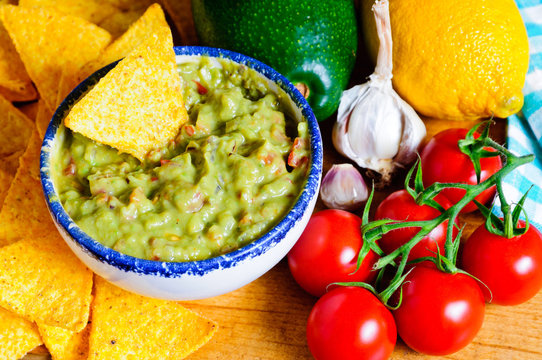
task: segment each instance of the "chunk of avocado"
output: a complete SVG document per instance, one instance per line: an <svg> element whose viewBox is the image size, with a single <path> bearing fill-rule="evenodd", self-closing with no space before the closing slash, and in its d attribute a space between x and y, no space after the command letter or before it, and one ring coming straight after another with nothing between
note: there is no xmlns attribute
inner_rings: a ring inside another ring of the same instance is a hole
<svg viewBox="0 0 542 360"><path fill-rule="evenodd" d="M235 51L255 58L269 65L288 78L306 97L318 120L322 121L332 115L338 107L342 93L348 83L355 62L358 40L356 15L353 0L275 0L271 1L251 0L192 0L193 15L197 33L201 45L217 47Z"/></svg>

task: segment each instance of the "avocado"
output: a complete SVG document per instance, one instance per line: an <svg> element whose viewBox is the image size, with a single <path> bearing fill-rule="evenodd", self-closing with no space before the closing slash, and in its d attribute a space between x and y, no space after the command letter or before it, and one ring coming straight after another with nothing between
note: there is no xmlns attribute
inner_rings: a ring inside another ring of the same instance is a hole
<svg viewBox="0 0 542 360"><path fill-rule="evenodd" d="M318 120L323 121L335 112L339 104L342 92L346 88L355 62L358 40L356 13L353 0L275 0L271 1L251 0L192 0L193 17L198 37L201 45L222 48L242 53L261 61L272 67L290 80L306 97Z"/></svg>

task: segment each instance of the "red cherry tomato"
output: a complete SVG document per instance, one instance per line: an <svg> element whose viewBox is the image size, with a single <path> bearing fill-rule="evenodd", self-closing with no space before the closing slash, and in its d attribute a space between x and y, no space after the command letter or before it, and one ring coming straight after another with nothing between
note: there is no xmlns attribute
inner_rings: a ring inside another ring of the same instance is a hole
<svg viewBox="0 0 542 360"><path fill-rule="evenodd" d="M504 305L515 305L525 302L537 294L542 287L542 234L531 224L526 233L509 239L505 237L493 234L487 231L483 223L471 235L462 248L461 261L463 269L479 279L491 290L493 303ZM487 301L491 299L489 291L482 285L482 290ZM520 224L524 227L525 223L521 221Z"/></svg>
<svg viewBox="0 0 542 360"><path fill-rule="evenodd" d="M464 139L468 131L467 129L456 128L444 130L435 135L427 144L421 152L421 163L424 186L427 187L436 182L445 183L450 183L477 184L476 174L472 162L468 156L461 152L458 145L458 141ZM502 165L501 159L498 157L482 158L480 161L481 168L480 181L483 181L501 169ZM454 204L463 198L465 191L461 189L444 189L441 193ZM477 196L476 200L485 205L495 195L495 187L486 190ZM463 213L471 212L477 209L475 202L470 202L460 211Z"/></svg>
<svg viewBox="0 0 542 360"><path fill-rule="evenodd" d="M310 351L316 360L357 360L361 359L368 360L388 359L394 349L397 335L395 323L391 313L374 295L364 288L356 287L337 287L320 298L311 311L307 326L307 340Z"/></svg>
<svg viewBox="0 0 542 360"><path fill-rule="evenodd" d="M431 355L445 355L453 353L461 349L470 343L478 332L483 322L485 307L483 294L477 282L469 276L460 273L452 274L444 273L432 266L416 266L408 275L403 286L403 298L402 303L398 309L394 311L394 315L399 335L408 346L418 352Z"/></svg>
<svg viewBox="0 0 542 360"><path fill-rule="evenodd" d="M387 218L395 220L400 220L417 221L434 219L440 215L440 211L427 205L421 206L417 204L409 193L405 190L400 190L390 194L381 202L376 211L375 216L375 220L383 219ZM440 253L444 255L444 248L448 222L447 220L434 229L417 244L409 253L408 260L429 256L435 256L437 249L437 244ZM416 235L420 228L418 227L396 229L387 233L379 240L379 246L387 255L409 241ZM447 210L452 205L449 200L440 194L439 193L434 199ZM454 240L458 230L454 228Z"/></svg>
<svg viewBox="0 0 542 360"><path fill-rule="evenodd" d="M293 277L304 290L315 296L322 296L326 291L327 286L334 282L356 281L361 282L371 282L377 274L371 268L379 257L371 250L363 261L360 268L355 273L358 254L362 246L361 229L361 219L357 216L344 210L329 209L318 212L312 216L301 236L288 255L288 263Z"/></svg>

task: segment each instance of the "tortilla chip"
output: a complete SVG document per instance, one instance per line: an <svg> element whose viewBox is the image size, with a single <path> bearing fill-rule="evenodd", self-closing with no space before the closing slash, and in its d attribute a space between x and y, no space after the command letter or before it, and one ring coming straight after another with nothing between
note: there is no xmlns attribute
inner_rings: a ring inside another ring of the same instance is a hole
<svg viewBox="0 0 542 360"><path fill-rule="evenodd" d="M46 206L41 184L39 172L39 157L41 146L41 138L33 125L34 130L27 149L20 159L20 165L5 198L3 207L0 212L0 246L5 246L26 237L34 237L45 232L52 231L56 232L56 228L53 224Z"/></svg>
<svg viewBox="0 0 542 360"><path fill-rule="evenodd" d="M63 327L76 331L80 330L87 324L92 283L92 273L75 256L64 242L51 219L46 206L39 178L39 157L41 141L35 129L26 151L20 159L20 166L9 190L0 214L0 245L7 245L0 249L0 305L32 321L38 321L47 325Z"/></svg>
<svg viewBox="0 0 542 360"><path fill-rule="evenodd" d="M60 78L58 84L56 103L55 110L60 105L69 94L81 81L79 81L79 74L81 73L81 69L78 69L73 66L66 66L63 70Z"/></svg>
<svg viewBox="0 0 542 360"><path fill-rule="evenodd" d="M144 8L142 9L138 9L126 11L117 11L112 14L99 23L99 26L105 29L110 32L114 39L120 36L129 29L130 25L132 25L137 19L141 17L145 10Z"/></svg>
<svg viewBox="0 0 542 360"><path fill-rule="evenodd" d="M35 233L33 237L27 237L13 244L0 248L0 306L13 312L31 321L46 325L60 327L74 331L81 331L88 323L92 284L92 272L83 265L68 247L58 232L49 230Z"/></svg>
<svg viewBox="0 0 542 360"><path fill-rule="evenodd" d="M57 102L57 107L75 87L89 76L96 71L109 64L125 57L145 40L150 34L167 29L170 29L163 11L159 4L152 4L141 17L134 22L126 32L112 43L101 53L99 57L86 64L76 73L70 69L64 70L59 83Z"/></svg>
<svg viewBox="0 0 542 360"><path fill-rule="evenodd" d="M95 24L98 24L105 19L118 11L117 7L102 0L19 0L19 6L24 7L41 7L52 8L61 13L82 18Z"/></svg>
<svg viewBox="0 0 542 360"><path fill-rule="evenodd" d="M42 97L51 109L55 110L58 84L58 80L62 74L62 69L71 64L78 69L97 56L108 44L111 40L111 35L105 30L81 18L64 14L49 8L28 8L9 5L0 8L0 16L30 76Z"/></svg>
<svg viewBox="0 0 542 360"><path fill-rule="evenodd" d="M12 153L12 154L1 158L0 163L0 169L10 173L14 176L19 166L19 158L24 154L25 150L25 149Z"/></svg>
<svg viewBox="0 0 542 360"><path fill-rule="evenodd" d="M12 360L20 359L27 353L38 346L42 344L41 338L36 325L4 309L0 308L0 359Z"/></svg>
<svg viewBox="0 0 542 360"><path fill-rule="evenodd" d="M153 0L139 0L124 2L101 0L20 0L19 5L25 7L44 7L53 8L62 13L80 17L101 27L110 32L113 37L121 36L127 30L130 25L142 15L146 8L154 2Z"/></svg>
<svg viewBox="0 0 542 360"><path fill-rule="evenodd" d="M6 195L14 176L13 174L6 171L1 168L0 169L0 211L1 209Z"/></svg>
<svg viewBox="0 0 542 360"><path fill-rule="evenodd" d="M45 344L51 355L53 360L84 360L88 359L90 326L87 325L82 331L76 332L61 328L38 324L39 332Z"/></svg>
<svg viewBox="0 0 542 360"><path fill-rule="evenodd" d="M188 116L181 93L181 80L176 68L171 33L169 29L150 34L145 41L119 63L105 76L77 103L73 107L65 120L65 125L72 130L101 143L109 145L142 160L150 150L163 147L176 136L182 124L188 120Z"/></svg>
<svg viewBox="0 0 542 360"><path fill-rule="evenodd" d="M19 164L19 159L25 151L21 150L8 156L0 158L0 211L3 206L4 200L6 196L17 171Z"/></svg>
<svg viewBox="0 0 542 360"><path fill-rule="evenodd" d="M30 101L36 99L38 95L36 90L33 85L22 61L14 46L10 37L4 26L0 22L0 94L10 101Z"/></svg>
<svg viewBox="0 0 542 360"><path fill-rule="evenodd" d="M96 275L95 277L95 297L92 307L92 315L89 360L104 359L116 359L123 358L128 354L134 359L182 359L202 346L213 336L217 329L217 324L185 308L177 302L148 298L122 290Z"/></svg>
<svg viewBox="0 0 542 360"><path fill-rule="evenodd" d="M5 170L0 167L0 210L2 209L4 201L5 198L12 181L14 177L14 174L9 172ZM0 159L1 162L4 159Z"/></svg>
<svg viewBox="0 0 542 360"><path fill-rule="evenodd" d="M81 68L78 77L74 82L73 86L82 81L96 71L109 64L125 57L142 43L149 35L169 28L162 8L157 4L152 4L137 21L133 23L125 33L113 42L101 53L99 57L91 61Z"/></svg>
<svg viewBox="0 0 542 360"><path fill-rule="evenodd" d="M26 147L34 126L32 121L25 116L22 112L13 106L11 102L0 96L0 129L2 129L0 132L0 157L4 157L25 149Z"/></svg>
<svg viewBox="0 0 542 360"><path fill-rule="evenodd" d="M36 116L36 125L40 138L43 139L46 131L52 118L53 114L45 102L41 99L40 99L38 108L38 112Z"/></svg>

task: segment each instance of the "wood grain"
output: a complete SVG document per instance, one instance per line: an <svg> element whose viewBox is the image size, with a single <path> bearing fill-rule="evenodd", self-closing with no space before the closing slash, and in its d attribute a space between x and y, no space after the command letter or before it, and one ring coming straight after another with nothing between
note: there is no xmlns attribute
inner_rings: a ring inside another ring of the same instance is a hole
<svg viewBox="0 0 542 360"><path fill-rule="evenodd" d="M282 261L276 267L256 281L232 293L211 299L185 303L186 306L219 322L219 330L208 344L189 357L191 359L312 359L305 341L305 326L311 308L317 299L303 292L291 278L286 261ZM463 350L443 358L460 360L469 359L542 359L542 292L536 297L522 305L514 307L505 307L494 305L487 305L484 324L480 332L473 342ZM407 348L402 342L398 341L392 359L438 359L419 354Z"/></svg>

